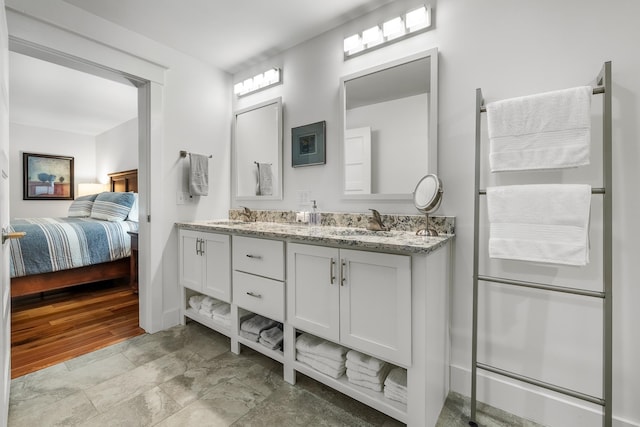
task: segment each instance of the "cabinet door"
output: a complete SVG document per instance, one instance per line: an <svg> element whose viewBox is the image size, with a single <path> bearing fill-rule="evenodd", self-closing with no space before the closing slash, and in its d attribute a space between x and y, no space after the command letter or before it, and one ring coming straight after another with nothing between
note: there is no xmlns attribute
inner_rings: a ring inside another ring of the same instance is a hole
<svg viewBox="0 0 640 427"><path fill-rule="evenodd" d="M202 287L202 293L226 302L231 302L231 272L230 249L230 237L227 235L208 233L202 233L200 238L204 241L202 245L202 255L204 258L204 279Z"/></svg>
<svg viewBox="0 0 640 427"><path fill-rule="evenodd" d="M411 362L411 262L409 256L394 255L350 250L340 250L343 280L340 287L340 340L344 345L404 366L410 366Z"/></svg>
<svg viewBox="0 0 640 427"><path fill-rule="evenodd" d="M323 338L338 342L339 338L339 280L337 266L339 253L337 249L299 244L289 244L287 255L287 321L295 327Z"/></svg>
<svg viewBox="0 0 640 427"><path fill-rule="evenodd" d="M202 233L189 230L179 230L179 281L180 285L198 291L202 291L203 275L203 257L200 253L202 246L201 239Z"/></svg>

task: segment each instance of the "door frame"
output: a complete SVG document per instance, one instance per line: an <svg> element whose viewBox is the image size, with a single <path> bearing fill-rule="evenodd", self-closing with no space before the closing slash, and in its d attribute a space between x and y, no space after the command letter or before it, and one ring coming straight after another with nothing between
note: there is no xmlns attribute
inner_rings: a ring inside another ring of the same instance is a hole
<svg viewBox="0 0 640 427"><path fill-rule="evenodd" d="M156 212L161 212L161 195L153 193L159 190L152 186L152 175L161 171L152 171L152 164L160 165L150 159L160 157L162 141L162 84L73 55L9 35L9 50L18 53L118 82L138 88L138 179L140 220L139 225L139 245L140 249L138 262L139 276L139 326L151 334L163 329L162 296L163 283L161 275L152 275L152 265L160 264L161 252L153 249L159 245L151 242L153 235L159 236L157 228L160 221L150 222L152 206L157 208Z"/></svg>

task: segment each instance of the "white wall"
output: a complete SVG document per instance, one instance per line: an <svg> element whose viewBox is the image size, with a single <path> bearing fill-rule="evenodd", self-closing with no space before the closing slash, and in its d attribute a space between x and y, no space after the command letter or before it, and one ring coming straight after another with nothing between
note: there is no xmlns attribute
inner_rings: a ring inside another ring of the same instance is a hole
<svg viewBox="0 0 640 427"><path fill-rule="evenodd" d="M640 225L636 219L640 203L634 187L640 180L638 139L639 135L640 58L638 54L640 3L629 0L616 0L605 4L592 0L491 1L439 0L434 6L436 30L343 62L341 50L342 37L392 16L386 9L401 8L412 2L400 1L293 48L233 77L237 82L270 66L283 66L284 85L234 101L235 110L281 94L284 106L284 200L280 202L251 202L253 207L297 209L297 190L310 189L322 210L361 211L374 206L385 212L414 212L411 203L386 203L381 206L340 200L337 116L339 77L434 46L439 49L439 174L445 186L444 202L438 213L457 216L452 297L451 337L452 341L451 372L453 390L468 395L470 391L475 115L475 88L482 87L485 98L489 101L593 83L604 61L611 60L613 65L614 277L614 426L640 426L640 364L640 342L634 329L640 322L640 312L634 308L640 298L640 266L636 261L640 256ZM599 307L582 300L532 296L495 287L483 296L489 315L483 315L482 321L492 323L492 334L481 336L481 357L507 364L528 374L600 395L600 333L598 327ZM545 424L563 426L600 425L600 418L590 405L586 409L570 400L505 381L480 381L479 396L483 401ZM290 128L327 119L327 165L291 169ZM574 285L599 283L598 237L598 201L593 202L592 265L579 272L558 271L553 268L529 268L527 273L549 281L579 279ZM594 136L600 129L598 107L601 98L594 97ZM595 182L597 166L576 174ZM565 183L576 177L574 173L560 173L553 176ZM517 275L522 266L506 265ZM599 153L594 151L594 164L600 161Z"/></svg>
<svg viewBox="0 0 640 427"><path fill-rule="evenodd" d="M71 201L53 200L23 200L23 173L22 160L24 152L69 156L74 157L74 180L77 193L77 182L92 182L95 176L96 145L94 137L82 134L78 134L12 123L10 123L10 150L9 154L12 166L10 174L10 195L11 199L10 214L11 218L40 217L44 216L53 217L65 217Z"/></svg>
<svg viewBox="0 0 640 427"><path fill-rule="evenodd" d="M96 144L95 179L101 183L108 183L108 174L114 172L130 170L138 168L138 119L136 118L126 122L95 137Z"/></svg>

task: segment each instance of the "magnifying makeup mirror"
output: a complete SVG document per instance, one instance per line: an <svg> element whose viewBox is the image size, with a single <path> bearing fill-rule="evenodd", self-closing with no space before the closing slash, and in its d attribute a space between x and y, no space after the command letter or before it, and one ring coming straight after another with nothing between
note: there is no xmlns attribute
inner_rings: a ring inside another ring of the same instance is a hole
<svg viewBox="0 0 640 427"><path fill-rule="evenodd" d="M443 190L441 180L434 174L429 174L420 179L413 193L414 205L418 211L425 214L426 218L426 225L424 229L420 229L416 231L416 235L433 236L438 236L437 231L433 228L429 227L429 213L431 213L438 209L441 203Z"/></svg>

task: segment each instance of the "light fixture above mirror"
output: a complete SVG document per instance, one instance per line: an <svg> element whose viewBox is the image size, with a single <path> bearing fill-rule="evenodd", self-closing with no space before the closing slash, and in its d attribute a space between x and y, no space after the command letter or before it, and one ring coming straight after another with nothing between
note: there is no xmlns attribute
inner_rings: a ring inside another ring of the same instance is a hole
<svg viewBox="0 0 640 427"><path fill-rule="evenodd" d="M282 83L282 74L280 68L272 68L252 77L239 82L234 85L234 94L239 97L261 90L277 85Z"/></svg>
<svg viewBox="0 0 640 427"><path fill-rule="evenodd" d="M401 16L393 17L381 24L366 29L359 33L349 36L344 39L344 58L347 59L363 53L371 49L380 47L388 44L393 43L425 31L431 28L432 22L432 13L430 5L424 5L412 10Z"/></svg>

